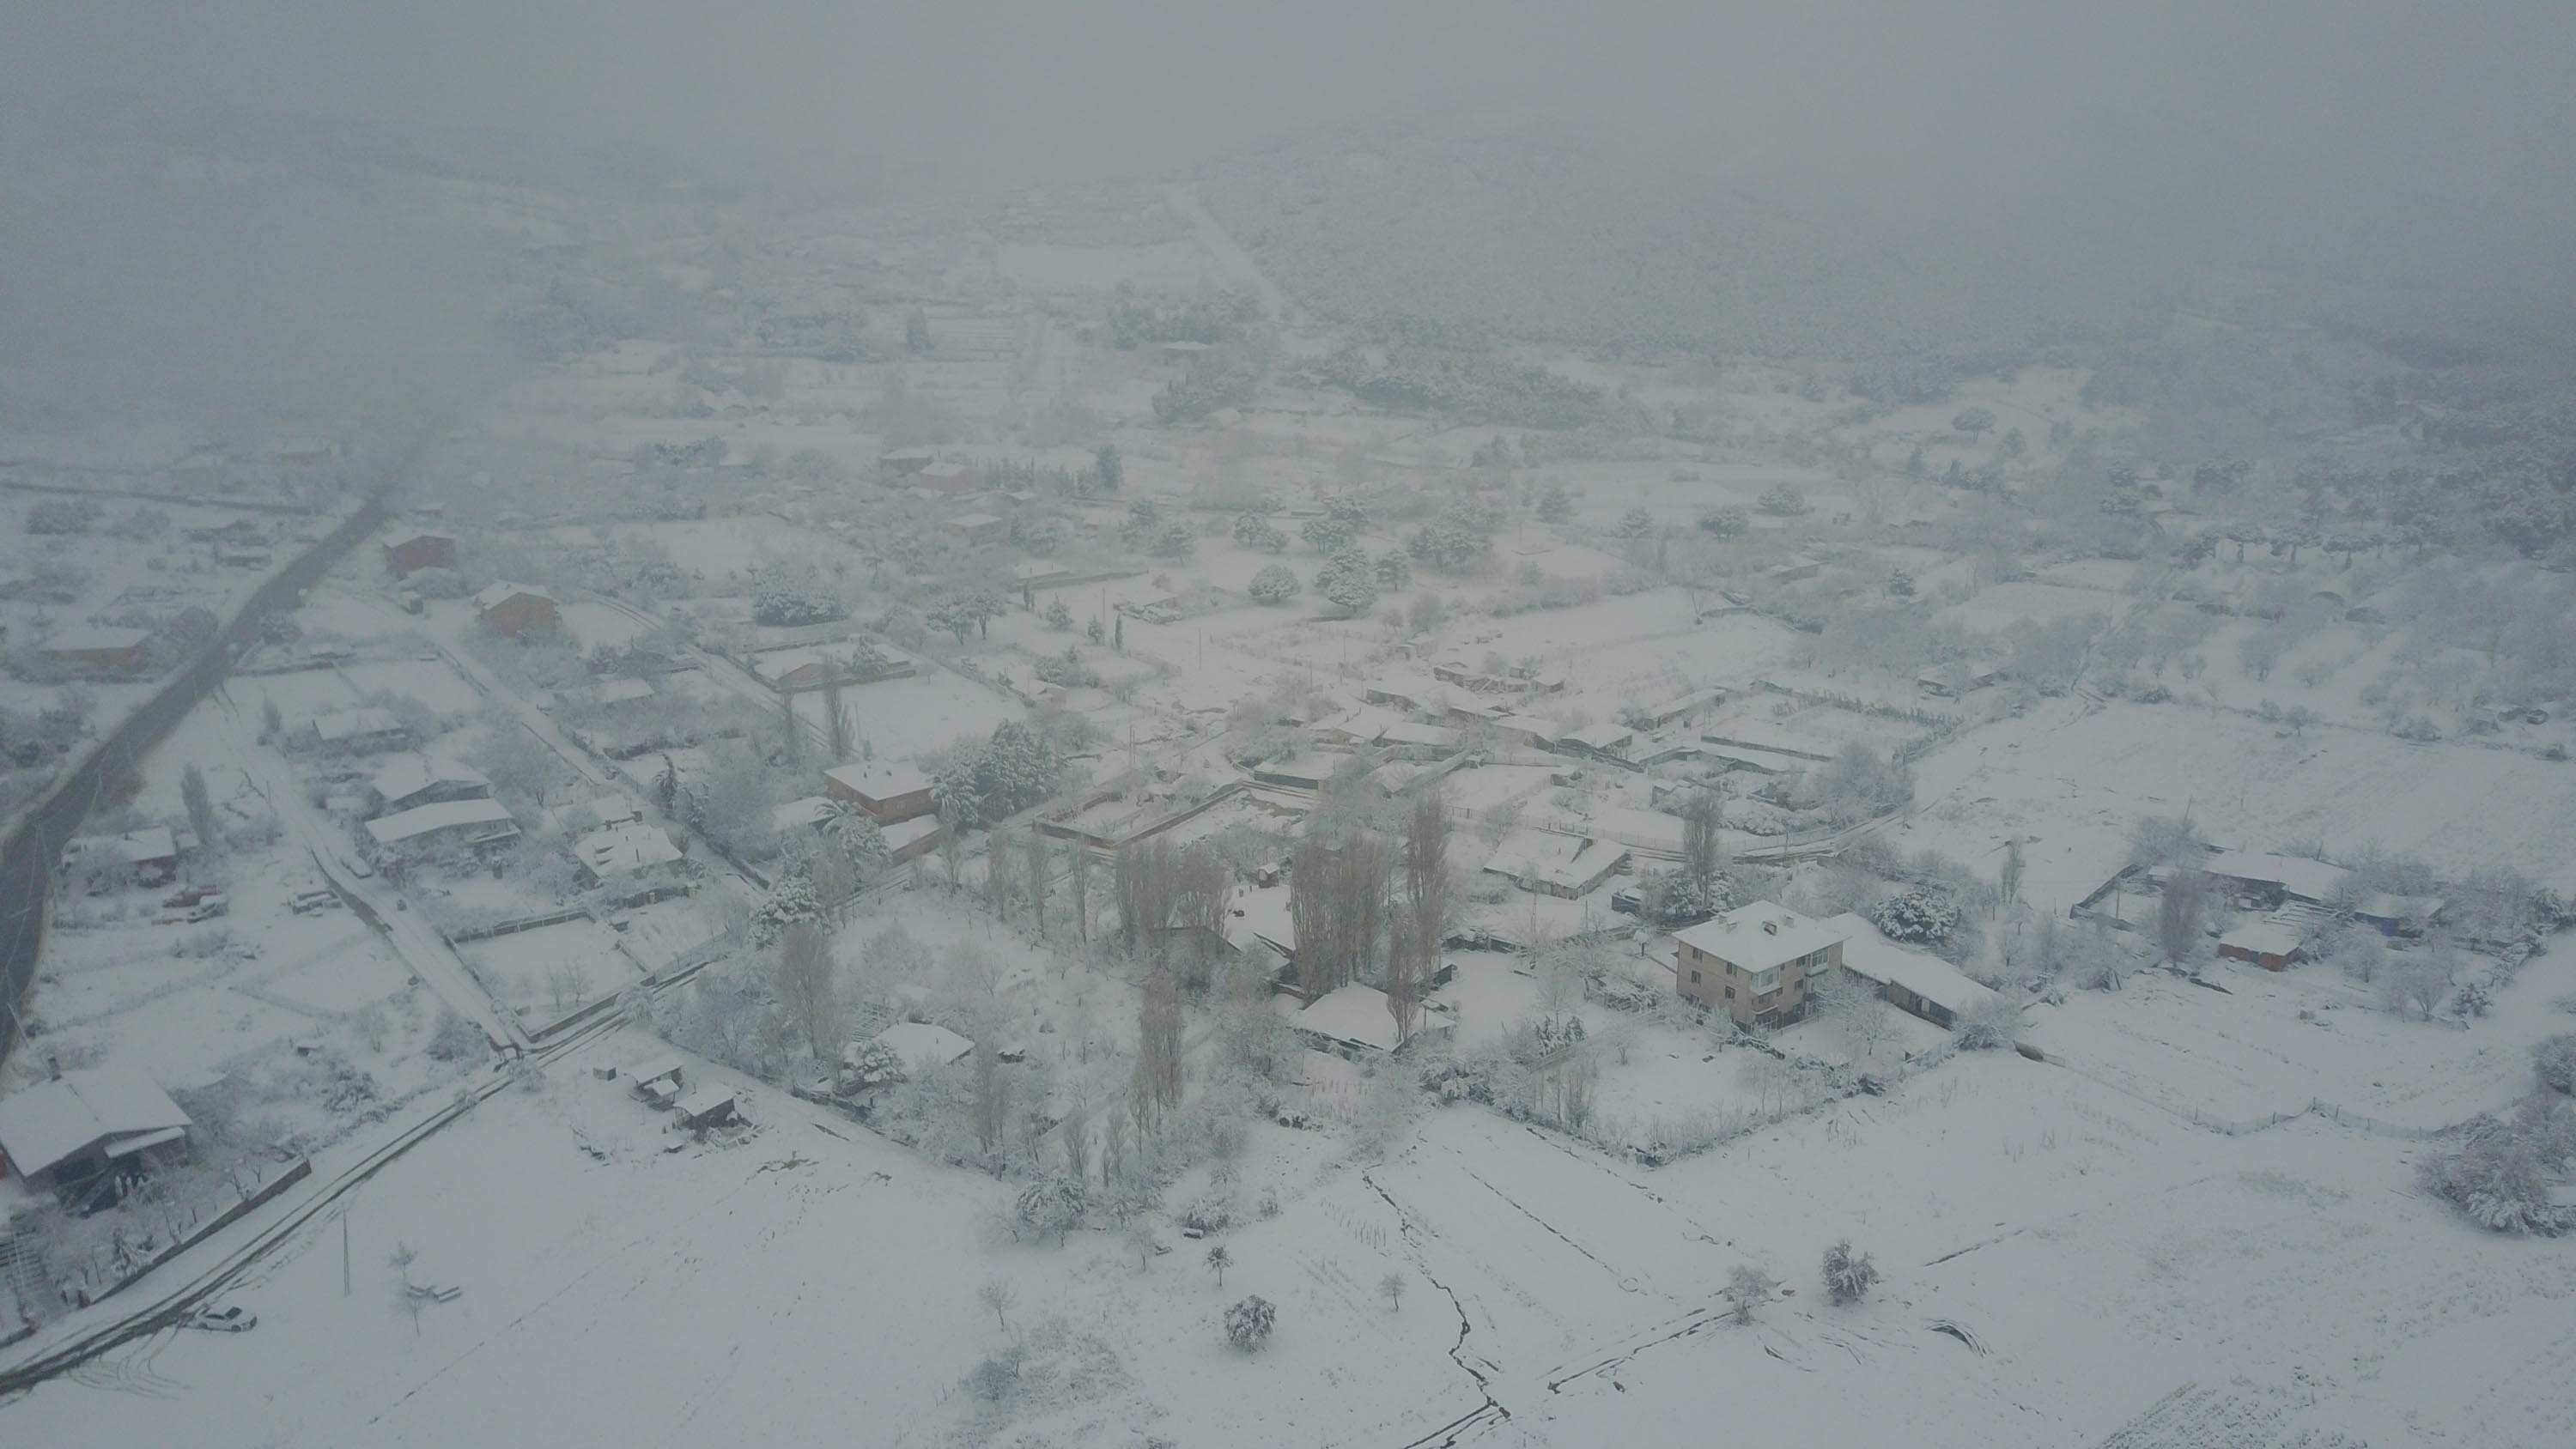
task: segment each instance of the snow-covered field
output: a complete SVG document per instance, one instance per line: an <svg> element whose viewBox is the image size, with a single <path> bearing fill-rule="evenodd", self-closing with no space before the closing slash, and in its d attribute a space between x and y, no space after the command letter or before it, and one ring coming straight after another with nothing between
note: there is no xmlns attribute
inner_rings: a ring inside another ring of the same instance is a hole
<svg viewBox="0 0 2576 1449"><path fill-rule="evenodd" d="M1224 1289L1167 1222L1147 1269L1123 1238L1077 1231L1066 1244L1012 1242L980 1226L1007 1188L922 1162L812 1108L763 1091L745 1098L759 1133L731 1148L693 1147L586 1065L654 1049L628 1037L557 1068L541 1093L505 1093L401 1160L350 1202L355 1283L344 1295L337 1223L318 1223L232 1296L263 1319L249 1339L168 1330L7 1410L28 1441L435 1445L491 1437L602 1445L728 1438L794 1443L831 1424L883 1445L1039 1443L1405 1444L1467 1419L1461 1444L1669 1443L1721 1420L1787 1443L2093 1445L2189 1384L2222 1391L2275 1417L2278 1443L2337 1430L2380 1444L2551 1444L2576 1434L2576 1390L2542 1367L2575 1350L2576 1263L2546 1245L2480 1235L2410 1189L2409 1145L2306 1119L2245 1138L2221 1138L2065 1071L2010 1057L1965 1058L1882 1099L1800 1119L1659 1173L1622 1167L1469 1107L1434 1112L1379 1162L1352 1161L1314 1135L1259 1130L1246 1185L1277 1191L1280 1213L1230 1232ZM1811 1267L1825 1244L1846 1236L1878 1257L1886 1282L1857 1307L1825 1302ZM1740 1263L1769 1267L1791 1288L1743 1326L1724 1321L1713 1295ZM1258 1357L1224 1347L1218 1311L1247 1291L1278 1304L1280 1330ZM1018 1396L991 1407L960 1385L977 1360L1016 1338L1026 1353ZM413 1317L398 1305L397 1244L416 1250L410 1280L465 1291ZM995 1278L1012 1288L1003 1327L976 1291ZM1391 1271L1407 1286L1392 1305L1378 1284Z"/></svg>
<svg viewBox="0 0 2576 1449"><path fill-rule="evenodd" d="M2129 828L2138 817L2191 815L2212 841L2256 852L2322 841L2346 859L2368 848L2419 856L2452 880L2480 866L2518 868L2562 891L2576 889L2576 769L2521 753L2462 744L2412 744L2381 733L2320 726L2297 732L2250 718L2168 705L2093 704L2059 699L1949 742L1918 763L1917 813L1887 837L1908 850L1932 846L1985 869L2010 835L2026 840L2028 900L2061 908L2089 894L2120 866Z"/></svg>

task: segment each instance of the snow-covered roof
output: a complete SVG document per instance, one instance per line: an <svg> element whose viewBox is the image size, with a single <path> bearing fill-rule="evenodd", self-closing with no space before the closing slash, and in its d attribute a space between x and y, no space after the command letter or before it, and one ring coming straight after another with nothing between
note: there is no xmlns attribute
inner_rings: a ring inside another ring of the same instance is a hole
<svg viewBox="0 0 2576 1449"><path fill-rule="evenodd" d="M934 463L919 470L916 476L927 478L947 479L965 476L970 471L967 466L961 463L951 461Z"/></svg>
<svg viewBox="0 0 2576 1449"><path fill-rule="evenodd" d="M1840 748L1835 742L1752 720L1736 720L1707 731L1701 736L1706 743L1739 746L1793 756L1813 762L1826 762L1834 759Z"/></svg>
<svg viewBox="0 0 2576 1449"><path fill-rule="evenodd" d="M1587 837L1569 835L1522 826L1507 833L1482 868L1521 881L1541 881L1570 888L1582 887L1598 877L1625 850Z"/></svg>
<svg viewBox="0 0 2576 1449"><path fill-rule="evenodd" d="M2269 920L2261 920L2233 927L2220 936L2221 949L2230 948L2257 955L2286 956L2301 949L2304 943L2300 933L2285 923Z"/></svg>
<svg viewBox="0 0 2576 1449"><path fill-rule="evenodd" d="M1390 1052L1401 1044L1383 990L1352 982L1320 996L1289 1019L1297 1029L1332 1040Z"/></svg>
<svg viewBox="0 0 2576 1449"><path fill-rule="evenodd" d="M516 827L510 812L497 801L489 799L470 799L427 804L368 821L366 825L371 836L381 845L392 845L445 829L479 825Z"/></svg>
<svg viewBox="0 0 2576 1449"><path fill-rule="evenodd" d="M1458 744L1459 736L1456 729L1407 721L1397 721L1384 727L1376 736L1378 742L1396 745L1411 745L1435 748L1449 748Z"/></svg>
<svg viewBox="0 0 2576 1449"><path fill-rule="evenodd" d="M667 1078L677 1079L685 1073L685 1063L677 1056L663 1056L630 1066L626 1071L633 1083L642 1084L649 1083Z"/></svg>
<svg viewBox="0 0 2576 1449"><path fill-rule="evenodd" d="M879 1033L873 1040L884 1046L908 1068L946 1066L974 1051L974 1042L955 1032L935 1024L901 1021Z"/></svg>
<svg viewBox="0 0 2576 1449"><path fill-rule="evenodd" d="M1772 902L1758 901L1729 911L1677 933L1675 940L1733 964L1738 970L1756 973L1786 964L1845 939L1844 932Z"/></svg>
<svg viewBox="0 0 2576 1449"><path fill-rule="evenodd" d="M1611 750L1627 744L1633 740L1634 732L1625 726L1604 722L1585 726L1564 732L1559 738L1563 742L1570 742L1598 750Z"/></svg>
<svg viewBox="0 0 2576 1449"><path fill-rule="evenodd" d="M2355 909L2353 914L2373 919L2406 922L2428 922L2436 918L2448 904L2446 898L2435 895L2403 895L2376 891L2365 897Z"/></svg>
<svg viewBox="0 0 2576 1449"><path fill-rule="evenodd" d="M882 801L930 789L934 783L929 773L909 761L877 761L851 762L825 771L828 779L868 799Z"/></svg>
<svg viewBox="0 0 2576 1449"><path fill-rule="evenodd" d="M388 537L384 546L393 549L400 549L419 542L443 542L452 544L456 541L453 534L430 530L412 530Z"/></svg>
<svg viewBox="0 0 2576 1449"><path fill-rule="evenodd" d="M190 1119L154 1081L129 1069L99 1068L66 1072L60 1078L36 1084L0 1100L0 1150L21 1177L41 1173L98 1143L134 1150L148 1143L136 1140L191 1126Z"/></svg>
<svg viewBox="0 0 2576 1449"><path fill-rule="evenodd" d="M1576 823L1583 833L1637 847L1678 855L1682 850L1683 822L1677 817L1652 810L1620 806L1596 810Z"/></svg>
<svg viewBox="0 0 2576 1449"><path fill-rule="evenodd" d="M176 858L176 835L169 827L149 827L111 837L91 837L80 842L81 852L108 851L129 864L140 864Z"/></svg>
<svg viewBox="0 0 2576 1449"><path fill-rule="evenodd" d="M587 692L587 699L594 704L614 704L650 697L656 692L650 681L640 677L624 677L606 681Z"/></svg>
<svg viewBox="0 0 2576 1449"><path fill-rule="evenodd" d="M684 857L664 829L632 820L582 837L571 848L577 860L595 877L603 878L676 862Z"/></svg>
<svg viewBox="0 0 2576 1449"><path fill-rule="evenodd" d="M328 743L399 733L403 728L400 719L387 709L373 705L317 715L312 722L317 738Z"/></svg>
<svg viewBox="0 0 2576 1449"><path fill-rule="evenodd" d="M399 800L436 786L451 786L489 789L488 777L469 767L431 759L418 753L409 753L389 758L370 780L370 788L382 799Z"/></svg>
<svg viewBox="0 0 2576 1449"><path fill-rule="evenodd" d="M674 1110L682 1119L695 1119L714 1115L733 1108L736 1094L730 1089L710 1086L701 1088L678 1101Z"/></svg>
<svg viewBox="0 0 2576 1449"><path fill-rule="evenodd" d="M542 588L505 582L496 582L473 596L471 602L478 611L487 611L514 596L524 594L554 603L553 596Z"/></svg>
<svg viewBox="0 0 2576 1449"><path fill-rule="evenodd" d="M1028 560L1014 566L1012 572L1015 579L1021 582L1033 584L1057 577L1070 576L1071 571L1062 564L1051 560Z"/></svg>
<svg viewBox="0 0 2576 1449"><path fill-rule="evenodd" d="M117 627L79 627L60 631L48 637L39 647L41 653L59 653L112 652L133 649L146 643L151 636L149 630Z"/></svg>
<svg viewBox="0 0 2576 1449"><path fill-rule="evenodd" d="M1820 925L1843 933L1843 965L1855 974L1883 985L1896 985L1933 1004L1960 1014L1996 995L1992 989L1978 983L1947 962L1885 940L1866 919L1855 913L1845 913L1828 918Z"/></svg>
<svg viewBox="0 0 2576 1449"><path fill-rule="evenodd" d="M934 834L943 827L943 822L935 815L924 815L881 827L880 833L890 852L899 852L927 836Z"/></svg>
<svg viewBox="0 0 2576 1449"><path fill-rule="evenodd" d="M2217 851L2201 862L2201 869L2211 875L2280 885L2286 893L2319 902L2330 898L2349 874L2345 869L2312 860L2286 856L2233 851Z"/></svg>
<svg viewBox="0 0 2576 1449"><path fill-rule="evenodd" d="M1004 519L985 513L978 512L959 516L948 521L948 527L960 529L977 529L1003 523Z"/></svg>
<svg viewBox="0 0 2576 1449"><path fill-rule="evenodd" d="M771 828L774 833L783 833L793 829L819 826L831 817L834 802L827 796L810 796L786 803L773 810L771 818Z"/></svg>

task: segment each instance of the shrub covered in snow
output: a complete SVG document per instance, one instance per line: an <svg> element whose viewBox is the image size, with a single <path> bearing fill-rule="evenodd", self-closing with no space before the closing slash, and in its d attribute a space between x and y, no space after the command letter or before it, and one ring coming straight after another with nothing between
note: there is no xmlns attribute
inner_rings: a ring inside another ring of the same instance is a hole
<svg viewBox="0 0 2576 1449"><path fill-rule="evenodd" d="M1857 1302L1881 1277L1871 1254L1864 1252L1855 1253L1848 1239L1833 1244L1825 1251L1822 1261L1822 1275L1825 1288L1832 1301L1838 1304Z"/></svg>
<svg viewBox="0 0 2576 1449"><path fill-rule="evenodd" d="M1768 1301L1778 1285L1777 1280L1761 1268L1750 1264L1740 1264L1731 1271L1727 1285L1721 1292L1738 1323L1749 1323L1756 1307Z"/></svg>
<svg viewBox="0 0 2576 1449"><path fill-rule="evenodd" d="M1955 1028L1955 1039L1959 1047L1968 1050L2006 1049L2014 1046L2022 1023L2023 1002L2017 997L2003 992L1984 999L1960 1015Z"/></svg>
<svg viewBox="0 0 2576 1449"><path fill-rule="evenodd" d="M2576 1114L2563 1102L2542 1094L2527 1099L2510 1122L2483 1115L2466 1123L2457 1149L2427 1156L2418 1168L2423 1185L2489 1229L2516 1234L2556 1235L2576 1230L2576 1208L2559 1201L2559 1190L2576 1158Z"/></svg>
<svg viewBox="0 0 2576 1449"><path fill-rule="evenodd" d="M2561 1093L2576 1094L2576 1034L2561 1034L2543 1039L2533 1045L2532 1054L2536 1072L2543 1083Z"/></svg>
<svg viewBox="0 0 2576 1449"><path fill-rule="evenodd" d="M1241 1351L1255 1352L1265 1345L1275 1328L1275 1308L1269 1301L1257 1295L1251 1295L1227 1309L1223 1319L1224 1329L1228 1342Z"/></svg>
<svg viewBox="0 0 2576 1449"><path fill-rule="evenodd" d="M1274 564L1258 570L1249 581L1247 592L1252 599L1265 604L1283 603L1300 591L1301 586L1294 573L1284 565Z"/></svg>
<svg viewBox="0 0 2576 1449"><path fill-rule="evenodd" d="M1873 924L1891 940L1909 943L1936 944L1948 939L1960 924L1961 914L1959 906L1944 893L1926 890L1915 890L1884 899L1874 905L1869 914Z"/></svg>

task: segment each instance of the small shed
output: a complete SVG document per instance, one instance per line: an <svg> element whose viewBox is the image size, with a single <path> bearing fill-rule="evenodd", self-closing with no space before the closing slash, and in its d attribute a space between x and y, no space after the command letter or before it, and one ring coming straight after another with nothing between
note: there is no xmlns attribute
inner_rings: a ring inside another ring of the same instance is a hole
<svg viewBox="0 0 2576 1449"><path fill-rule="evenodd" d="M631 1089L635 1096L657 1108L667 1107L677 1101L685 1086L685 1066L677 1057L662 1057L628 1068Z"/></svg>
<svg viewBox="0 0 2576 1449"><path fill-rule="evenodd" d="M135 628L87 627L59 631L38 644L37 653L46 664L69 671L120 673L141 669L146 665L149 631Z"/></svg>
<svg viewBox="0 0 2576 1449"><path fill-rule="evenodd" d="M694 1131L702 1131L733 1124L739 1120L735 1093L729 1089L711 1086L702 1088L680 1099L674 1107L673 1128Z"/></svg>
<svg viewBox="0 0 2576 1449"><path fill-rule="evenodd" d="M320 714L311 721L315 740L324 748L347 753L367 753L399 748L409 742L409 734L399 717L384 707L366 706Z"/></svg>
<svg viewBox="0 0 2576 1449"><path fill-rule="evenodd" d="M2217 954L2224 958L2250 962L2268 970L2279 971L2306 959L2303 940L2294 929L2278 921L2264 920L2233 928L2222 935Z"/></svg>
<svg viewBox="0 0 2576 1449"><path fill-rule="evenodd" d="M948 520L946 526L969 543L984 543L999 539L1006 535L1009 527L1008 521L995 515L977 512L965 514Z"/></svg>
<svg viewBox="0 0 2576 1449"><path fill-rule="evenodd" d="M387 570L400 578L424 568L455 569L457 541L453 535L437 531L414 530L394 535L383 544L383 555Z"/></svg>
<svg viewBox="0 0 2576 1449"><path fill-rule="evenodd" d="M503 582L493 584L473 596L472 603L483 626L504 636L519 637L536 628L560 624L560 609L554 597L543 589Z"/></svg>

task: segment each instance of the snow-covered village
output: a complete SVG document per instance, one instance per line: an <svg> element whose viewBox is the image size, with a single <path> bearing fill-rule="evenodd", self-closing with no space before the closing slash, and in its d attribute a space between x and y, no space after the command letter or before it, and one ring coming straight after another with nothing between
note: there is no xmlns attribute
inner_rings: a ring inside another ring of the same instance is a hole
<svg viewBox="0 0 2576 1449"><path fill-rule="evenodd" d="M1842 137L1705 182L1617 152L1544 106L1246 113L1146 155L927 177L878 136L873 170L707 169L647 149L316 103L335 118L37 88L0 156L1 317L0 743L0 1443L35 1445L1523 1446L1708 1443L2278 1449L2576 1444L2576 378L2567 221L2516 271L2501 233L2411 235L2402 263L2230 171L2246 219L2176 246L2145 198L2070 218L1984 179L1891 242L1807 189ZM902 90L956 120L994 100Z"/></svg>

